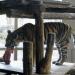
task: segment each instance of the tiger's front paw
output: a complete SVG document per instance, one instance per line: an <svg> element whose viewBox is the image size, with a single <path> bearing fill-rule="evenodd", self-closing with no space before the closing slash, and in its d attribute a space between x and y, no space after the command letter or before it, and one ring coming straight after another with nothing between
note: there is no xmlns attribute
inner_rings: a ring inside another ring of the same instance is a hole
<svg viewBox="0 0 75 75"><path fill-rule="evenodd" d="M57 61L53 61L52 63L56 65L62 65L64 63Z"/></svg>
<svg viewBox="0 0 75 75"><path fill-rule="evenodd" d="M56 61L55 65L63 65L63 63L57 62Z"/></svg>
<svg viewBox="0 0 75 75"><path fill-rule="evenodd" d="M52 63L54 64L58 61L54 61Z"/></svg>

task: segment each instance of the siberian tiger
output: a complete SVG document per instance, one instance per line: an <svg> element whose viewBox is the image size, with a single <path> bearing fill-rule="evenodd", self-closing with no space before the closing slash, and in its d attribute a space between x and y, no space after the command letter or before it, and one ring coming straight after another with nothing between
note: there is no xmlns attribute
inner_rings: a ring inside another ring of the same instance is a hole
<svg viewBox="0 0 75 75"><path fill-rule="evenodd" d="M71 36L70 37L71 33L71 27L66 24L59 22L46 22L48 23L44 23L44 32L45 44L46 42L48 33L50 32L54 32L56 35L56 41L55 42L58 49L59 55L59 59L58 60L53 62L54 64L58 65L62 65L65 60L67 57L67 49L69 41ZM28 23L24 25L16 30L12 32L10 31L8 31L8 34L6 40L6 45L5 43L6 48L12 48L13 50L14 46L18 45L19 42L28 41L32 41L33 43L34 48L33 46L34 50L35 50L35 25L31 24L32 23ZM7 53L4 54L4 58L5 60L5 56Z"/></svg>

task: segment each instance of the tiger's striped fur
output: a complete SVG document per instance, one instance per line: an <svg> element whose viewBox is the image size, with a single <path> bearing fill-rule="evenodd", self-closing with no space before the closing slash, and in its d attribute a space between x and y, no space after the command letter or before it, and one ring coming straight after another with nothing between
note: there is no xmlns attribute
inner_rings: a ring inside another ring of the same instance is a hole
<svg viewBox="0 0 75 75"><path fill-rule="evenodd" d="M67 56L67 49L70 37L71 33L71 27L66 24L59 22L46 22L48 23L44 23L44 34L45 38L44 36L45 40L45 44L46 42L48 33L50 32L54 32L56 35L56 41L55 42L58 49L59 55L59 59L56 61L52 63L54 63L58 65L60 64L64 64L63 63L65 60ZM6 39L6 45L4 46L9 47L13 47L20 42L27 41L32 41L33 43L34 53L36 48L35 43L35 25L31 24L32 23L28 23L24 25L13 32L8 32L8 35Z"/></svg>

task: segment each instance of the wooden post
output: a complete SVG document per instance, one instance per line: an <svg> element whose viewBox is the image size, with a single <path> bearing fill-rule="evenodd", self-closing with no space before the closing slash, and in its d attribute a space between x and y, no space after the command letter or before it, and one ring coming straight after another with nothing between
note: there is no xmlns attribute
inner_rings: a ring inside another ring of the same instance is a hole
<svg viewBox="0 0 75 75"><path fill-rule="evenodd" d="M36 48L36 52L35 50L36 54L36 73L39 73L38 63L39 65L39 63L42 59L44 55L44 28L42 15L42 11L45 11L42 9L44 9L42 5L42 1L40 0L32 0L31 4L30 5L30 11L33 15L35 19L35 34Z"/></svg>
<svg viewBox="0 0 75 75"><path fill-rule="evenodd" d="M40 1L33 1L32 3L32 7L35 7L32 9L35 19L35 32L36 46L36 73L39 73L39 70L38 65L41 60L42 60L44 53L44 28L42 14Z"/></svg>
<svg viewBox="0 0 75 75"><path fill-rule="evenodd" d="M50 73L51 68L51 64L52 54L53 50L54 42L55 33L49 33L48 35L47 42L47 46L45 56L45 60L46 62L42 65L46 66L43 68L43 70L46 74L49 73Z"/></svg>
<svg viewBox="0 0 75 75"><path fill-rule="evenodd" d="M23 43L23 72L24 74L22 75L32 75L32 67L33 63L32 65L33 61L33 43L31 42L27 41Z"/></svg>
<svg viewBox="0 0 75 75"><path fill-rule="evenodd" d="M54 40L54 33L50 33L49 35L48 33L47 46L45 56L40 62L38 65L38 68L40 69L38 69L40 74L49 74L50 73L51 65L51 61L53 48Z"/></svg>
<svg viewBox="0 0 75 75"><path fill-rule="evenodd" d="M38 14L37 13L35 20L36 29L35 27L36 32L35 30L36 43L36 73L39 73L39 69L38 65L39 63L42 59L44 55L44 29L43 20L41 14L42 13Z"/></svg>
<svg viewBox="0 0 75 75"><path fill-rule="evenodd" d="M35 32L36 46L36 73L39 73L38 69L38 65L42 58L43 58L44 53L43 49L44 51L44 28L42 14L42 10L43 10L41 6L41 1L37 0L32 0L31 5L31 9L30 10L33 14L35 18Z"/></svg>

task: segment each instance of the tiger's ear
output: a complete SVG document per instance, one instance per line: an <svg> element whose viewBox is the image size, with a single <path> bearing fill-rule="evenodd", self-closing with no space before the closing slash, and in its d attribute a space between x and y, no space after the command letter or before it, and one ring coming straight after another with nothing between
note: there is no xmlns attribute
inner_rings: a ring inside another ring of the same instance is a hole
<svg viewBox="0 0 75 75"><path fill-rule="evenodd" d="M12 31L8 30L8 34L12 33L10 32Z"/></svg>

